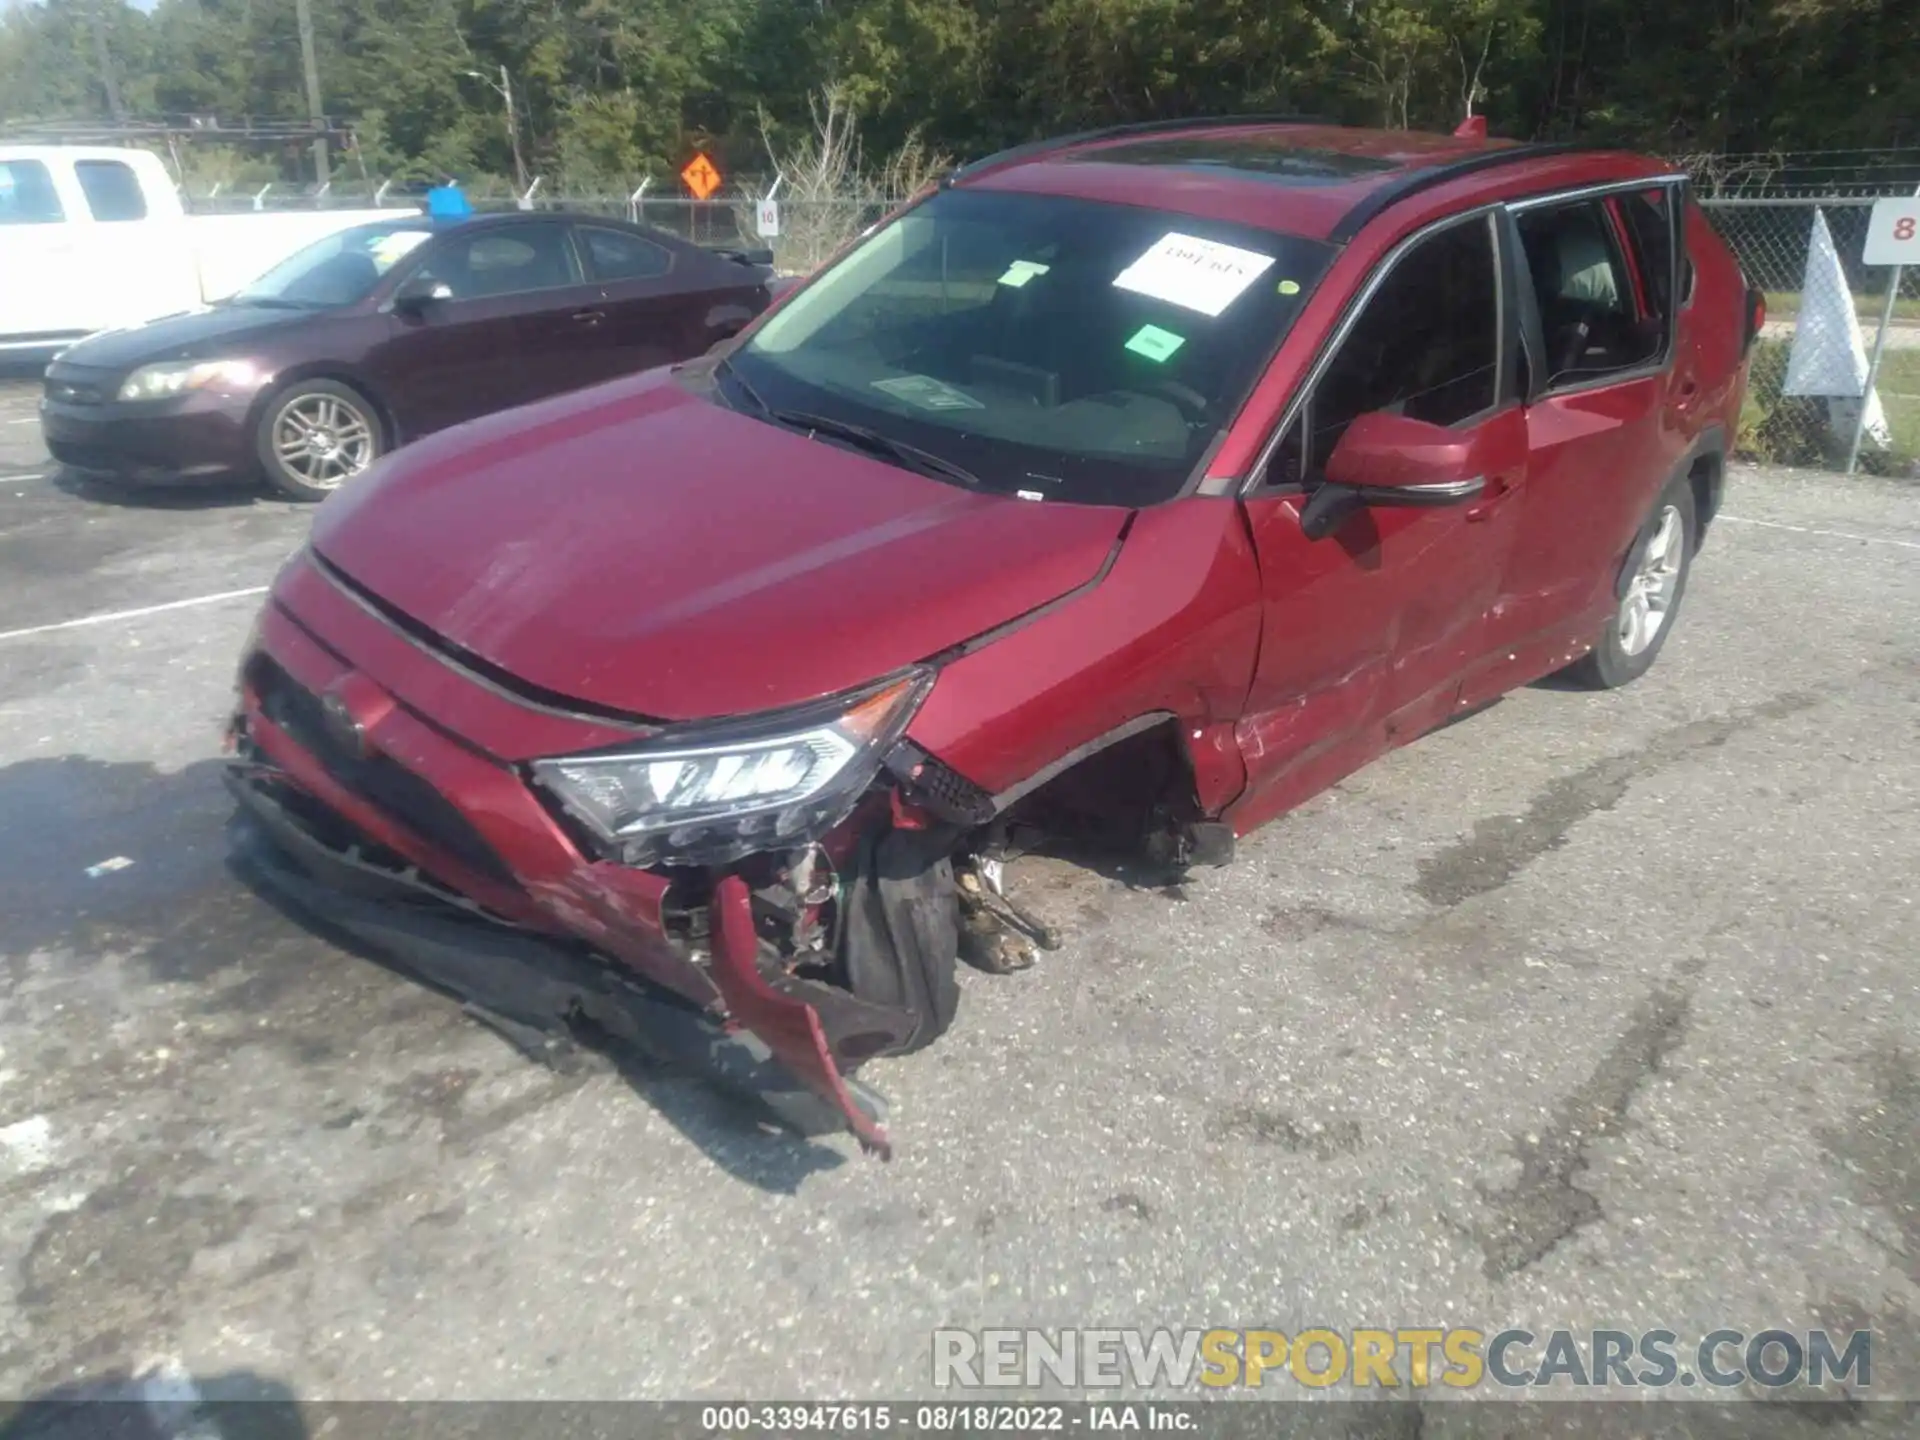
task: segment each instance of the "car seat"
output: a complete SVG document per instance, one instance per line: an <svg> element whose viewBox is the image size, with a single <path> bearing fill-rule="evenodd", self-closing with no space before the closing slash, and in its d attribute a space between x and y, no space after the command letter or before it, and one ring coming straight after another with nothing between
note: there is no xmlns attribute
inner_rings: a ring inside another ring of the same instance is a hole
<svg viewBox="0 0 1920 1440"><path fill-rule="evenodd" d="M1593 306L1588 302L1571 298L1567 293L1569 249L1579 241L1570 237L1570 227L1558 224L1550 230L1536 231L1524 247L1539 311L1547 359L1545 380L1549 381L1575 368L1587 347L1592 327Z"/></svg>

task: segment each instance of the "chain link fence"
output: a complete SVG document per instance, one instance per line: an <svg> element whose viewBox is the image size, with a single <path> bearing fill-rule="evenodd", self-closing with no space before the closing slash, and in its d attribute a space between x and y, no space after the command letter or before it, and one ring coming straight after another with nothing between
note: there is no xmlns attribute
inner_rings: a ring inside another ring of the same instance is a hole
<svg viewBox="0 0 1920 1440"><path fill-rule="evenodd" d="M782 199L779 204L779 235L762 238L755 222L754 198L767 192L767 183L748 180L705 202L674 195L599 193L546 193L538 188L523 198L496 182L467 187L466 195L477 211L491 213L518 209L604 215L649 225L711 249L773 249L777 269L800 274L824 262L848 240L878 220L907 197L871 202L862 201ZM342 183L329 186L324 194L292 186L214 187L184 193L185 203L194 214L231 214L323 209L387 208L397 212L425 208L425 186Z"/></svg>
<svg viewBox="0 0 1920 1440"><path fill-rule="evenodd" d="M824 262L848 241L883 217L907 197L870 202L833 200L781 200L778 205L779 234L767 238L759 235L752 194L765 193L758 189L744 189L730 197L721 195L705 202L676 197L659 198L598 196L554 198L550 206L580 213L616 215L710 248L771 249L776 268L784 273L806 273ZM479 209L512 208L483 200L475 203ZM535 208L546 208L536 197Z"/></svg>
<svg viewBox="0 0 1920 1440"><path fill-rule="evenodd" d="M1872 197L1704 198L1701 205L1740 262L1749 281L1767 293L1767 321L1755 346L1736 450L1743 457L1772 463L1835 468L1843 467L1860 412L1867 365L1885 311L1892 271L1860 264ZM1920 268L1903 271L1872 396L1866 397L1859 467L1877 473L1914 473L1920 458Z"/></svg>

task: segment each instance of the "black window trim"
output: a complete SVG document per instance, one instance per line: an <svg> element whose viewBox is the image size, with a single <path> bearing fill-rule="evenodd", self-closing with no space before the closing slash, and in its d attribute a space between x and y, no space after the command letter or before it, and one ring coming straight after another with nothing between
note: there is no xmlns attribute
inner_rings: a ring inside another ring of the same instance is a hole
<svg viewBox="0 0 1920 1440"><path fill-rule="evenodd" d="M1231 492L1245 499L1300 493L1311 487L1297 482L1267 484L1263 477L1293 423L1307 412L1314 392L1367 305L1401 261L1427 240L1448 229L1477 221L1487 224L1491 232L1496 286L1496 391L1493 405L1456 423L1482 423L1518 398L1509 393L1509 343L1508 274L1510 259L1508 242L1503 238L1503 203L1493 202L1438 218L1403 237L1369 274L1322 345L1245 475L1232 483ZM1303 470L1307 458L1305 433L1302 437Z"/></svg>
<svg viewBox="0 0 1920 1440"><path fill-rule="evenodd" d="M625 284L663 280L674 274L678 266L679 254L675 249L633 229L596 219L574 219L570 224L577 257L589 284L604 285ZM667 257L666 267L657 274L645 276L601 277L592 259L590 244L584 232L594 230L605 231L651 247Z"/></svg>
<svg viewBox="0 0 1920 1440"><path fill-rule="evenodd" d="M1669 224L1676 231L1671 260L1675 268L1669 295L1680 296L1682 281L1681 263L1685 253L1683 225L1688 179L1684 173L1666 173L1542 194L1503 202L1509 215L1660 188L1669 189ZM1688 302L1669 306L1666 343L1656 361L1551 387L1544 382L1550 377L1535 374L1525 403L1532 405L1543 399L1572 395L1659 376L1671 370L1678 347L1678 315ZM1520 301L1528 334L1540 335L1539 309L1529 275L1523 271L1518 278L1525 289ZM1620 245L1631 243L1630 237L1620 235L1611 215L1605 215L1609 229Z"/></svg>

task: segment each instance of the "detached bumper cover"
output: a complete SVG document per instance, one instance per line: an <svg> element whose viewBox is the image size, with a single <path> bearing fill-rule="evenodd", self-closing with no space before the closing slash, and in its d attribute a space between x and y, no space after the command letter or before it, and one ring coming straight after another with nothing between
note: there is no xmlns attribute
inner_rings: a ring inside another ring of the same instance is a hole
<svg viewBox="0 0 1920 1440"><path fill-rule="evenodd" d="M847 1106L853 1107L884 1141L885 1101L856 1081L843 1081L844 1102L830 1101L806 1085L754 1033L727 1029L694 1007L610 965L581 946L541 937L462 912L434 883L329 848L311 835L275 794L275 782L242 764L228 771L227 783L241 806L232 828L233 852L244 873L326 926L348 933L419 977L499 1019L548 1033L582 1019L625 1043L693 1068L765 1107L804 1135L848 1128Z"/></svg>

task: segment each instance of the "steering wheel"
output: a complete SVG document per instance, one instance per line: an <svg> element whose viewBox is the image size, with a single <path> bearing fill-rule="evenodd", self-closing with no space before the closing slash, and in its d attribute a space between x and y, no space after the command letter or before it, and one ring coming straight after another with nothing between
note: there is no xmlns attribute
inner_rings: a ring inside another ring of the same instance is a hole
<svg viewBox="0 0 1920 1440"><path fill-rule="evenodd" d="M1212 406L1204 395L1184 383L1169 379L1161 379L1141 388L1144 393L1158 396L1167 400L1178 408L1186 419L1194 423L1208 423L1211 419Z"/></svg>

